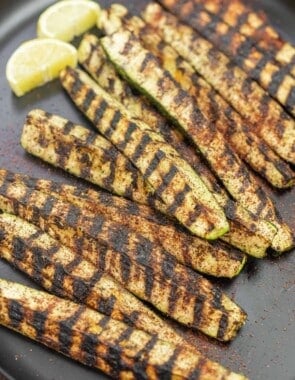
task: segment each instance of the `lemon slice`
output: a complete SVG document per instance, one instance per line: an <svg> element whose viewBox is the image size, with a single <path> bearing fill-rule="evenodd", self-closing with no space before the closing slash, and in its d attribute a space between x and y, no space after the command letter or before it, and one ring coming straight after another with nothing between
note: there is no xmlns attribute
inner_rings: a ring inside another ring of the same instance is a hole
<svg viewBox="0 0 295 380"><path fill-rule="evenodd" d="M37 25L37 36L44 38L56 38L65 41L71 41L74 37L79 35L96 25L100 12L100 8L98 4L92 1L78 0L65 0L58 2L48 8L40 15Z"/></svg>
<svg viewBox="0 0 295 380"><path fill-rule="evenodd" d="M71 44L54 39L34 39L24 43L17 48L8 61L6 67L6 76L11 88L18 97L35 88L42 85L57 77L58 77L60 71L67 66L75 67L77 64L77 51Z"/></svg>

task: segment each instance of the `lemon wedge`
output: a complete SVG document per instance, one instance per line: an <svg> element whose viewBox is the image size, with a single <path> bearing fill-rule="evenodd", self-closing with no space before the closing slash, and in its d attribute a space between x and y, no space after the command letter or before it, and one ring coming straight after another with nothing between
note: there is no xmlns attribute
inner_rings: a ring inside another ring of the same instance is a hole
<svg viewBox="0 0 295 380"><path fill-rule="evenodd" d="M68 66L76 67L77 63L77 50L71 45L65 42L54 39L34 39L23 43L17 48L8 61L6 67L6 76L11 88L17 96L21 96L27 92L50 81L58 76L61 70Z"/></svg>
<svg viewBox="0 0 295 380"><path fill-rule="evenodd" d="M71 41L74 37L79 35L96 25L100 12L100 8L98 4L92 1L78 0L65 0L58 2L46 9L39 17L37 25L37 36L43 38L54 38L65 41Z"/></svg>

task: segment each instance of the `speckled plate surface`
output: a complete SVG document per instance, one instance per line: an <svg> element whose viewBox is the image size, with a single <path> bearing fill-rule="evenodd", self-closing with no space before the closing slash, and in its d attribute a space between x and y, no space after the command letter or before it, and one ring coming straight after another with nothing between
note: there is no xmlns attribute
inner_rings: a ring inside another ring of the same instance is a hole
<svg viewBox="0 0 295 380"><path fill-rule="evenodd" d="M290 252L277 259L270 258L262 261L250 261L241 275L233 281L217 281L219 285L241 305L248 312L248 321L233 343L226 345L214 342L199 334L185 329L181 329L204 353L234 370L243 372L254 380L295 380L295 289L294 282L295 264L294 253ZM39 14L52 1L44 0L40 1L0 0L0 109L1 113L0 134L0 166L8 169L25 173L30 175L76 183L77 180L25 154L19 143L22 126L26 115L32 108L40 107L47 111L59 114L74 121L87 125L86 121L67 98L57 80L18 99L12 95L5 78L5 66L8 58L19 43L35 36L36 21ZM78 364L0 326L0 369L8 378L30 380L39 379L46 380L107 379L101 373ZM259 0L258 5L267 12L286 38L295 41L295 0ZM295 189L282 193L270 192L285 220L295 229ZM25 276L14 270L7 264L0 260L0 277L35 286ZM145 0L121 1L136 12L145 4ZM113 1L101 1L102 5L109 4Z"/></svg>

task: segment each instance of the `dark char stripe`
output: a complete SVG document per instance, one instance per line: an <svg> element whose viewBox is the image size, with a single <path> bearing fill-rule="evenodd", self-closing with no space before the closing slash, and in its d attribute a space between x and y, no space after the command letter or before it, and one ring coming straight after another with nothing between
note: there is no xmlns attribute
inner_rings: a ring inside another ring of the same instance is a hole
<svg viewBox="0 0 295 380"><path fill-rule="evenodd" d="M15 236L12 238L12 254L14 259L18 260L22 260L25 258L26 252L26 247L22 238Z"/></svg>
<svg viewBox="0 0 295 380"><path fill-rule="evenodd" d="M206 364L207 360L206 358L202 357L201 357L198 362L196 366L193 370L189 375L187 379L188 380L198 380L200 378L202 371L202 367Z"/></svg>
<svg viewBox="0 0 295 380"><path fill-rule="evenodd" d="M38 340L42 340L42 338L45 332L45 326L48 315L49 314L45 311L42 312L38 311L34 311L32 322L32 326L33 326L36 332L36 339Z"/></svg>
<svg viewBox="0 0 295 380"><path fill-rule="evenodd" d="M85 307L81 306L80 306L76 312L70 317L69 318L64 320L59 323L59 331L58 336L59 346L59 350L63 353L67 355L69 354L71 348L73 335L73 328L76 323L84 310L85 310Z"/></svg>
<svg viewBox="0 0 295 380"><path fill-rule="evenodd" d="M147 146L147 145L151 143L151 139L147 134L143 134L143 135L134 152L131 158L132 162L137 162L137 161L142 155L144 151Z"/></svg>
<svg viewBox="0 0 295 380"><path fill-rule="evenodd" d="M70 122L72 121L67 121L63 128L63 133L66 135L70 134L74 127L75 127L74 123Z"/></svg>
<svg viewBox="0 0 295 380"><path fill-rule="evenodd" d="M95 113L93 119L93 123L96 125L98 125L103 116L105 112L108 107L108 103L104 100L102 100L97 108L95 109Z"/></svg>
<svg viewBox="0 0 295 380"><path fill-rule="evenodd" d="M196 298L195 302L194 311L194 317L193 324L196 328L197 327L201 324L203 317L202 313L203 309L203 305L205 300L205 296L201 295L198 295Z"/></svg>
<svg viewBox="0 0 295 380"><path fill-rule="evenodd" d="M8 303L8 312L10 320L10 325L14 328L18 328L20 324L23 320L25 315L25 312L23 307L18 301L14 300L10 300Z"/></svg>
<svg viewBox="0 0 295 380"><path fill-rule="evenodd" d="M228 315L224 313L223 313L221 318L219 322L219 326L217 336L218 339L223 339L227 331L228 323Z"/></svg>
<svg viewBox="0 0 295 380"><path fill-rule="evenodd" d="M104 217L98 215L93 218L91 218L91 226L89 232L90 236L94 238L97 238L100 234L102 230L105 221Z"/></svg>
<svg viewBox="0 0 295 380"><path fill-rule="evenodd" d="M116 128L118 124L122 118L122 113L118 110L116 110L112 119L108 127L105 129L104 134L107 138L111 138L112 134L116 131Z"/></svg>
<svg viewBox="0 0 295 380"><path fill-rule="evenodd" d="M97 361L97 355L96 351L99 344L99 340L97 335L89 333L85 333L87 334L83 334L83 338L81 344L81 349L83 356L83 361L86 365L91 366L95 366L95 365Z"/></svg>
<svg viewBox="0 0 295 380"><path fill-rule="evenodd" d="M151 52L147 52L145 55L145 56L141 64L139 71L142 72L144 71L146 67L150 60L151 62L154 58L153 54Z"/></svg>
<svg viewBox="0 0 295 380"><path fill-rule="evenodd" d="M81 109L85 112L87 112L89 109L91 105L91 104L96 97L96 96L95 92L91 89L88 89L84 97L83 101L81 105Z"/></svg>
<svg viewBox="0 0 295 380"><path fill-rule="evenodd" d="M117 300L115 296L111 295L113 296L111 296L107 298L102 298L97 300L97 307L96 305L97 311L98 311L103 314L109 316L111 316L112 313Z"/></svg>
<svg viewBox="0 0 295 380"><path fill-rule="evenodd" d="M148 378L146 374L146 368L148 364L148 360L150 352L153 350L154 346L158 343L158 339L157 335L152 335L151 339L148 342L136 355L133 370L135 375L138 378L147 380Z"/></svg>
<svg viewBox="0 0 295 380"><path fill-rule="evenodd" d="M133 122L129 122L129 124L124 137L124 141L123 141L118 144L118 148L122 151L124 151L125 148L129 141L131 137L134 132L138 128L136 124Z"/></svg>
<svg viewBox="0 0 295 380"><path fill-rule="evenodd" d="M78 225L79 220L81 216L81 212L79 208L71 204L70 204L68 208L68 210L66 218L66 224L70 226L71 227L77 227Z"/></svg>
<svg viewBox="0 0 295 380"><path fill-rule="evenodd" d="M191 191L190 187L186 184L185 183L184 189L180 191L180 192L176 194L172 203L169 207L167 211L168 213L173 215L176 212L177 208L181 206L187 194Z"/></svg>
<svg viewBox="0 0 295 380"><path fill-rule="evenodd" d="M167 362L157 366L156 373L157 371L158 378L162 380L171 380L174 366L181 351L182 351L181 347L177 347Z"/></svg>
<svg viewBox="0 0 295 380"><path fill-rule="evenodd" d="M281 66L278 71L274 72L272 76L271 81L267 89L268 89L268 91L272 96L276 97L277 93L285 78L289 73L289 68L286 66Z"/></svg>
<svg viewBox="0 0 295 380"><path fill-rule="evenodd" d="M168 309L169 316L172 316L174 312L176 305L177 301L179 298L179 284L178 284L173 281L170 286L169 292Z"/></svg>
<svg viewBox="0 0 295 380"><path fill-rule="evenodd" d="M166 155L165 154L162 150L157 150L153 158L152 159L143 175L145 179L148 179L151 175L157 168L163 158L165 158ZM164 176L163 180L165 178Z"/></svg>

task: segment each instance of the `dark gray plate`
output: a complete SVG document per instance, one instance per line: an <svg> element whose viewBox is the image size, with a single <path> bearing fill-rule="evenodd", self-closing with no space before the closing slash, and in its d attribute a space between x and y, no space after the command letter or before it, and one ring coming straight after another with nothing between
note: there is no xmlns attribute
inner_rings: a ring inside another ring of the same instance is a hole
<svg viewBox="0 0 295 380"><path fill-rule="evenodd" d="M198 345L205 354L237 371L243 372L252 379L271 380L295 380L295 329L294 320L295 314L294 279L295 265L294 254L290 253L278 259L269 259L261 261L251 261L240 276L234 281L219 281L220 286L231 295L248 313L248 322L233 343L226 345L216 343L196 333L183 329L184 333ZM39 107L66 117L73 121L86 124L85 120L66 97L57 81L34 91L19 99L12 95L5 78L5 66L8 58L21 41L35 37L35 31L37 16L52 1L44 0L40 1L0 0L0 107L1 113L0 136L0 166L31 175L72 182L77 180L25 154L19 144L19 138L26 113L33 108ZM47 380L102 379L106 378L97 371L89 369L26 339L0 326L0 369L12 378L28 380L38 379ZM294 29L295 7L294 1L264 0L259 2L261 8L265 9L286 38L295 40ZM295 228L295 189L282 194L271 192L284 218ZM0 261L0 277L21 282L34 286L25 276L12 269L5 263ZM121 1L136 11L146 1ZM102 5L112 3L103 0Z"/></svg>

